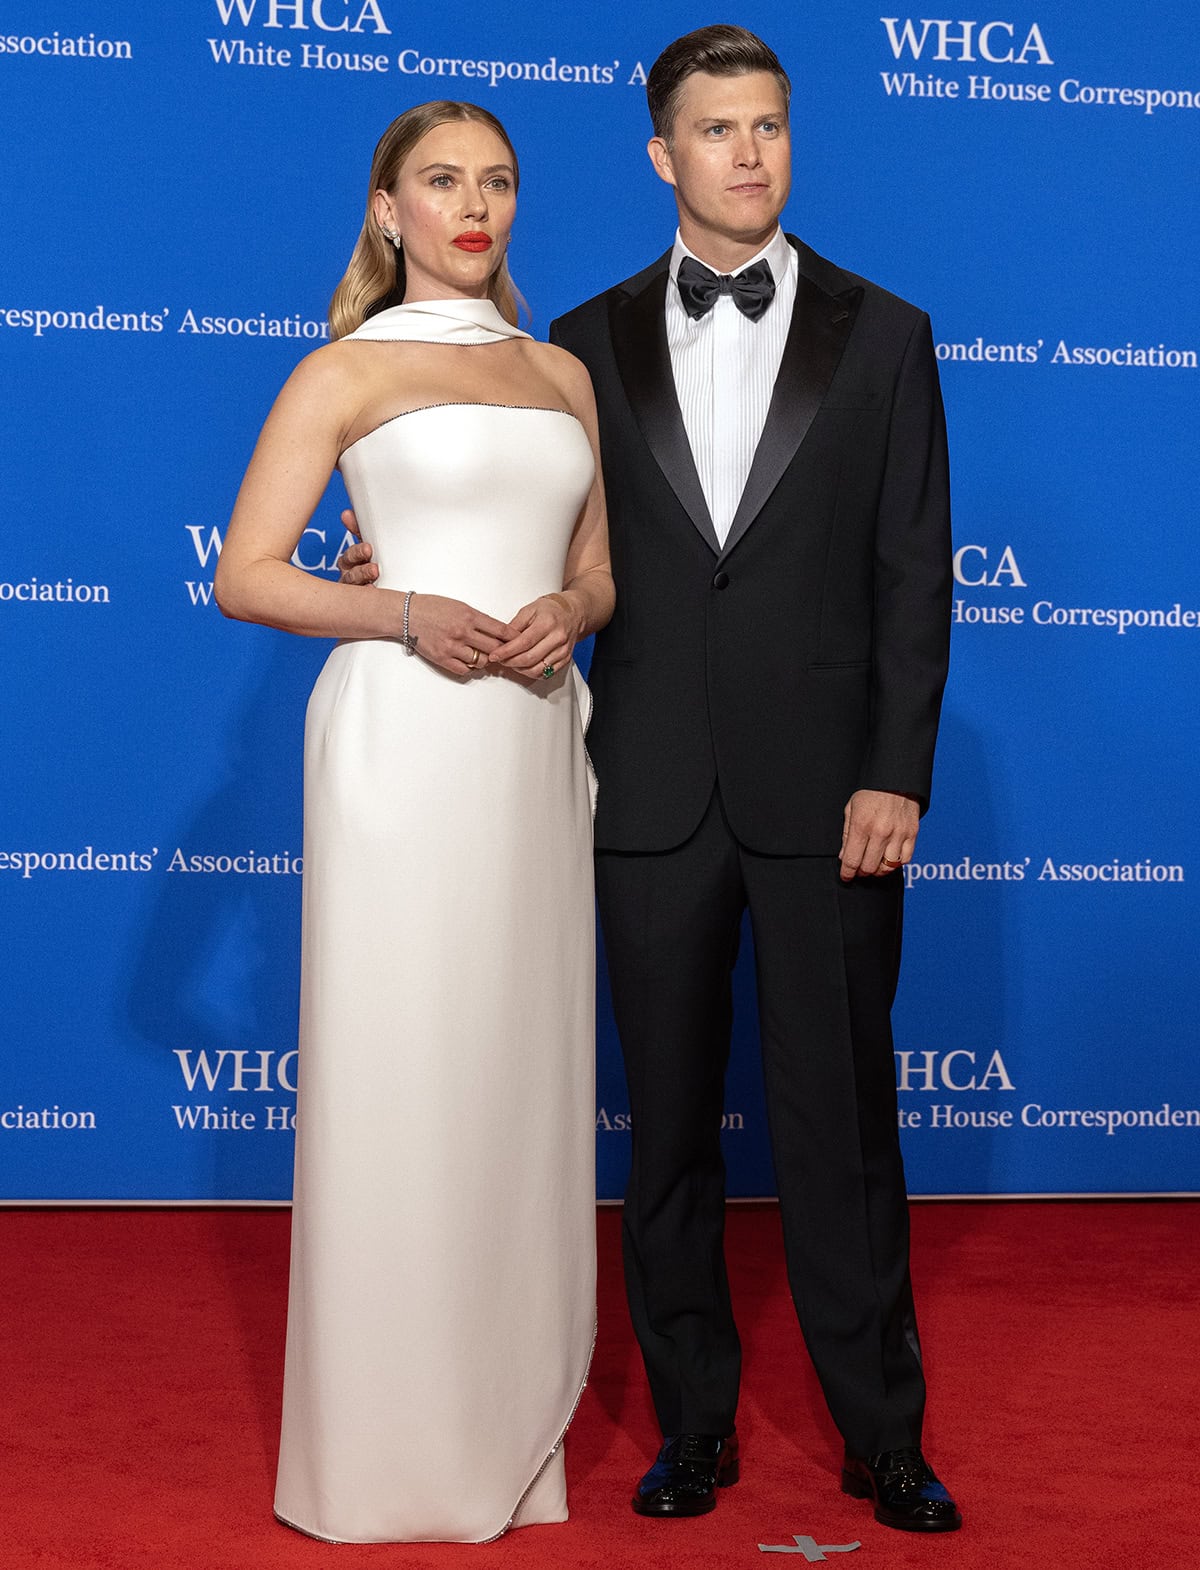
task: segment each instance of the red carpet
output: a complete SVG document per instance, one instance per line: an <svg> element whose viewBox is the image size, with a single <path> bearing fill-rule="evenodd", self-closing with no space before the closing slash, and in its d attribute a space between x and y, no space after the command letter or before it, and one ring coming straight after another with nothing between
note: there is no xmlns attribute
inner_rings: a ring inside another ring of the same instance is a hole
<svg viewBox="0 0 1200 1570"><path fill-rule="evenodd" d="M825 1561L852 1570L934 1565L976 1570L1043 1565L1065 1570L1200 1566L1200 1206L1165 1203L916 1205L914 1263L932 1395L925 1446L966 1513L963 1532L924 1540L886 1530L837 1489L838 1445L805 1359L786 1293L774 1208L733 1208L729 1228L731 1274L746 1351L742 1409L743 1480L708 1518L650 1523L631 1514L626 1499L657 1438L620 1292L617 1211L601 1211L601 1335L591 1381L568 1442L572 1522L524 1530L483 1548L322 1546L275 1524L270 1513L284 1323L288 1214L262 1211L15 1211L0 1215L4 1243L2 1570L323 1570L594 1567L598 1570L803 1566L805 1556L763 1556L757 1544L793 1544L796 1535L863 1548Z"/></svg>

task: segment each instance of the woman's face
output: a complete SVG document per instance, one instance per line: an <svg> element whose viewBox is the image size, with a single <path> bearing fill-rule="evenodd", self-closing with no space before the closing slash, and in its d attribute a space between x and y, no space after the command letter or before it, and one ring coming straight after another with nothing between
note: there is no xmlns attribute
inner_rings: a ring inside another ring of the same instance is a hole
<svg viewBox="0 0 1200 1570"><path fill-rule="evenodd" d="M504 258L515 213L516 177L511 154L503 140L484 123L455 121L433 128L417 143L404 162L392 192L376 191L374 213L381 226L397 231L403 240L407 302L458 296L484 298L491 277Z"/></svg>

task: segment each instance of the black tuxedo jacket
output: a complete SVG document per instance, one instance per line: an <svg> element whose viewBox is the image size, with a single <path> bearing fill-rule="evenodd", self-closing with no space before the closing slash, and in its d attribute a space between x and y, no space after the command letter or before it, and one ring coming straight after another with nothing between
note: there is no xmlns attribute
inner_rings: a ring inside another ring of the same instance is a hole
<svg viewBox="0 0 1200 1570"><path fill-rule="evenodd" d="M847 798L862 787L912 794L926 805L948 656L951 564L945 426L928 316L871 283L835 267L789 235L799 259L799 292L764 431L727 542L719 548L683 425L668 354L664 310L670 252L646 270L556 320L549 336L584 361L596 390L616 596L614 620L596 638L590 678L596 704L588 741L599 780L597 849L662 852L683 842L700 822L717 779L730 827L746 848L766 854L837 854Z"/></svg>

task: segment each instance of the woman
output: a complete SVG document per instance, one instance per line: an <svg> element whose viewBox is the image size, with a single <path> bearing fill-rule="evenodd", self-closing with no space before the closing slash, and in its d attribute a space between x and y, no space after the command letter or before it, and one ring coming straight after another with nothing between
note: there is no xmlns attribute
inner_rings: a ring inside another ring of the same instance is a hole
<svg viewBox="0 0 1200 1570"><path fill-rule="evenodd" d="M570 658L576 640L606 623L613 605L592 393L585 371L569 354L519 333L505 254L515 210L518 162L500 122L477 106L439 101L401 114L376 148L365 226L330 309L334 340L299 364L269 415L243 482L221 555L215 595L227 615L339 641L317 681L308 709L305 748L305 870L298 1127L284 1407L275 1514L305 1533L336 1541L489 1540L513 1525L566 1519L561 1439L582 1390L594 1337L593 955L590 788L583 734L587 692ZM373 594L313 578L289 560L336 464L381 571Z"/></svg>

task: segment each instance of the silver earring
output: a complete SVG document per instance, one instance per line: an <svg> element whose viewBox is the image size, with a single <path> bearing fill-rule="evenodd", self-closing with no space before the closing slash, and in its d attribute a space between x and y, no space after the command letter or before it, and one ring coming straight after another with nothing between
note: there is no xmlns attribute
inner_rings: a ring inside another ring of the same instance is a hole
<svg viewBox="0 0 1200 1570"><path fill-rule="evenodd" d="M397 250L402 249L402 239L398 232L392 229L384 227L381 231L387 239L389 239Z"/></svg>

